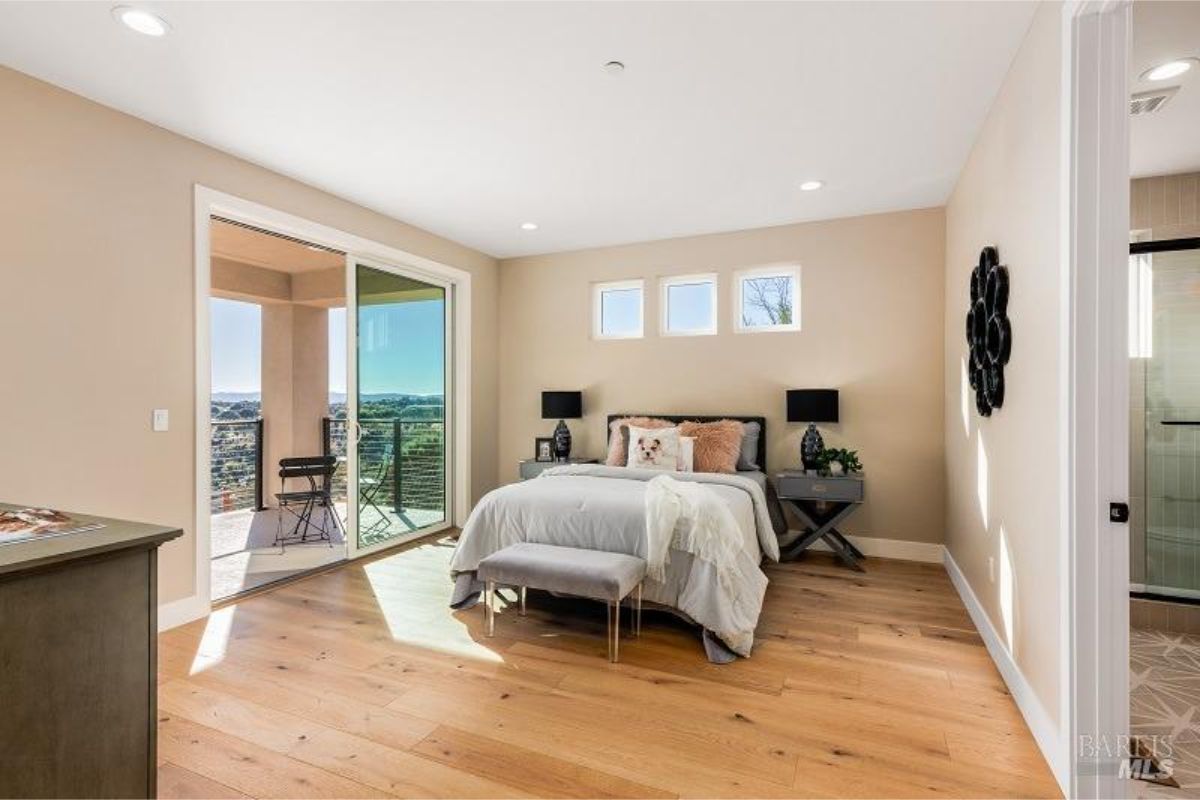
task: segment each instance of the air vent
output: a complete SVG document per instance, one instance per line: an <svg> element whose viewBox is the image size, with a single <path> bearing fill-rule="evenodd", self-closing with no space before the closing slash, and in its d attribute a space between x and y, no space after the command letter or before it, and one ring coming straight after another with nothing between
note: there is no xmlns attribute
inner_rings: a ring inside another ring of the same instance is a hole
<svg viewBox="0 0 1200 800"><path fill-rule="evenodd" d="M1150 114L1160 111L1177 92L1179 86L1170 87L1133 94L1130 101L1130 112L1133 116Z"/></svg>

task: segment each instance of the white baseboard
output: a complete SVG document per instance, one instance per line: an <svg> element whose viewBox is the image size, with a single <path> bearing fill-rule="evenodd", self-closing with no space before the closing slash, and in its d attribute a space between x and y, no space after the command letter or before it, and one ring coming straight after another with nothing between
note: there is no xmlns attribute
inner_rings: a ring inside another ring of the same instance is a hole
<svg viewBox="0 0 1200 800"><path fill-rule="evenodd" d="M942 563L944 547L941 543L933 543L855 536L846 536L865 556L933 563ZM821 551L830 551L829 546L819 539L810 549Z"/></svg>
<svg viewBox="0 0 1200 800"><path fill-rule="evenodd" d="M1062 751L1062 741L1059 730L1028 683L948 549L945 549L944 565L974 624L984 641L991 658L997 667L1055 777L1066 795L1070 782L1070 761Z"/></svg>
<svg viewBox="0 0 1200 800"><path fill-rule="evenodd" d="M160 632L185 624L208 615L210 608L198 595L192 595L178 600L158 605L158 628Z"/></svg>

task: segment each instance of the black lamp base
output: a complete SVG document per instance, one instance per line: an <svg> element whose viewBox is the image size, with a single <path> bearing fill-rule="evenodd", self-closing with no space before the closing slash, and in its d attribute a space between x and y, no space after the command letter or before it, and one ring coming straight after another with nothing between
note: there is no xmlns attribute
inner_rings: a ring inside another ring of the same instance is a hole
<svg viewBox="0 0 1200 800"><path fill-rule="evenodd" d="M824 449L824 441L815 424L810 423L801 441L800 453L803 466L806 471L814 471L818 469L817 458Z"/></svg>
<svg viewBox="0 0 1200 800"><path fill-rule="evenodd" d="M557 461L565 462L569 459L572 443L571 434L564 420L560 420L554 431L553 436L554 454Z"/></svg>

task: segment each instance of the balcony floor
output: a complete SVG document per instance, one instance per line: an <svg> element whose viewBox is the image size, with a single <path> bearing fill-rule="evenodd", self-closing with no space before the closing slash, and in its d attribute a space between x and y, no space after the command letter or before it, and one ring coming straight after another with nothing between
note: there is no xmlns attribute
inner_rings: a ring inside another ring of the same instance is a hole
<svg viewBox="0 0 1200 800"><path fill-rule="evenodd" d="M330 524L332 542L291 543L282 549L274 544L281 520L278 509L259 511L245 509L211 515L211 592L214 600L226 598L346 558L346 544L342 533ZM442 510L410 509L398 514L390 509L382 509L384 520L375 509L367 507L361 511L362 545L370 546L442 521L445 516ZM285 533L295 524L295 518L284 512L282 520ZM334 503L339 519L346 520L345 501Z"/></svg>
<svg viewBox="0 0 1200 800"><path fill-rule="evenodd" d="M259 511L247 509L212 515L211 520L212 564L211 589L213 599L221 599L346 558L345 538L334 524L329 524L332 542L315 542L303 544L288 544L284 549L273 545L280 523L288 532L296 520L287 512L281 516L278 508ZM345 505L337 504L337 513L344 519Z"/></svg>

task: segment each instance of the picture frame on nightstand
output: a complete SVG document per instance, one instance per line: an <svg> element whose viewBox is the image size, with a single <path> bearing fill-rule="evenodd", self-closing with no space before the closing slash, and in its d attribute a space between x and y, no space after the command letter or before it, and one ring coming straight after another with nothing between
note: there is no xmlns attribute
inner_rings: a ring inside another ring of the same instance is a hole
<svg viewBox="0 0 1200 800"><path fill-rule="evenodd" d="M537 462L545 463L554 461L553 437L535 437L535 453L534 460Z"/></svg>

